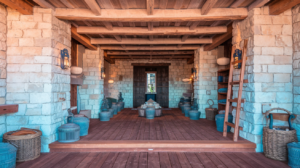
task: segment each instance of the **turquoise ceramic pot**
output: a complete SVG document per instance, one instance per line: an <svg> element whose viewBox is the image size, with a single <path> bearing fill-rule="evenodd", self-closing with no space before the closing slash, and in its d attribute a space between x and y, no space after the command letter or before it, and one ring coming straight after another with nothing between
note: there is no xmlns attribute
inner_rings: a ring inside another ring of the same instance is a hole
<svg viewBox="0 0 300 168"><path fill-rule="evenodd" d="M189 112L189 116L191 120L199 120L200 116L201 113L197 110L190 110Z"/></svg>
<svg viewBox="0 0 300 168"><path fill-rule="evenodd" d="M104 112L100 112L99 115L100 121L109 121L111 117L110 118L111 114L109 111L102 111Z"/></svg>
<svg viewBox="0 0 300 168"><path fill-rule="evenodd" d="M146 118L149 119L154 119L155 115L155 108L149 107L147 108L146 109Z"/></svg>

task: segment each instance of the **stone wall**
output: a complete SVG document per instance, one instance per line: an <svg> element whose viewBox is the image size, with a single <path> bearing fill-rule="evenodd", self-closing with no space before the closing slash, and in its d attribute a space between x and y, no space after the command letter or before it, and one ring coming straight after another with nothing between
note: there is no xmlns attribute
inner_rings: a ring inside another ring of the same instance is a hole
<svg viewBox="0 0 300 168"><path fill-rule="evenodd" d="M119 92L122 92L124 99L126 109L133 107L133 66L131 66L131 63L162 63L160 62L167 63L171 63L171 66L169 66L169 108L176 108L181 97L183 93L184 93L189 89L191 89L191 84L188 82L182 82L182 79L186 78L190 78L191 74L191 69L193 66L193 64L187 64L186 60L171 60L154 60L151 62L148 60L116 60L114 64L110 64L110 70L109 68L110 76L107 78L114 80L114 84L108 84L109 88L109 97L117 98ZM122 75L122 81L119 80Z"/></svg>
<svg viewBox="0 0 300 168"><path fill-rule="evenodd" d="M240 131L240 136L257 144L256 152L262 152L262 128L267 123L263 113L272 108L280 107L292 111L293 96L292 93L292 38L292 24L291 9L279 15L270 16L268 7L264 7L262 8L255 8L248 13L248 17L244 20L239 22L237 20L233 25L233 38L232 42L237 48L242 49L244 39L248 39L247 54L248 59L246 63L245 79L248 79L249 83L244 85L242 98L246 99L240 114L240 123L239 125L243 127L243 131ZM233 86L233 97L236 98L238 93L238 85ZM234 80L238 80L240 72L237 68L234 72ZM235 116L235 109L233 112L233 116Z"/></svg>
<svg viewBox="0 0 300 168"><path fill-rule="evenodd" d="M300 28L300 5L296 5L292 10L293 32L292 30L293 42L293 87L294 101L293 112L296 114L300 115ZM298 116L296 121L294 121L293 126L297 131L298 140L300 140L300 117Z"/></svg>
<svg viewBox="0 0 300 168"><path fill-rule="evenodd" d="M42 132L42 152L49 152L48 144L57 140L57 127L66 122L67 110L70 106L70 69L60 69L60 51L65 48L70 52L71 40L70 24L66 22L61 21L54 17L54 13L52 9L44 9L35 7L32 15L23 15L13 9L7 8L8 13L7 18L7 85L6 104L19 104L19 112L11 114L6 116L7 131L17 130L21 127L40 129Z"/></svg>
<svg viewBox="0 0 300 168"><path fill-rule="evenodd" d="M217 78L217 72L219 68L219 67L216 62L218 62L216 60L218 56L218 49L216 49L209 51L204 51L202 46L201 48L195 50L194 66L197 70L197 78L194 82L194 92L195 96L198 100L199 110L201 113L200 118L206 118L205 112L205 108L207 108L210 106L206 103L208 99L212 99L214 102L214 108L218 108L218 95L217 91L218 87Z"/></svg>
<svg viewBox="0 0 300 168"><path fill-rule="evenodd" d="M83 55L83 72L85 76L85 78L82 86L79 86L79 90L81 101L81 109L91 110L92 112L92 118L99 118L100 106L101 101L104 97L103 88L104 81L101 77L101 68L104 67L104 61L103 52L104 51L99 48L97 50L93 50L85 49L85 53Z"/></svg>
<svg viewBox="0 0 300 168"><path fill-rule="evenodd" d="M7 26L7 12L6 7L0 4L0 105L5 104L6 88L6 52L7 48L6 44ZM3 135L6 131L6 115L0 115L0 142L2 142L2 137Z"/></svg>
<svg viewBox="0 0 300 168"><path fill-rule="evenodd" d="M106 61L104 61L105 74L106 76L104 79L104 86L103 86L104 94L106 97L110 97L108 96L109 94L109 82L108 84L110 73L110 63Z"/></svg>

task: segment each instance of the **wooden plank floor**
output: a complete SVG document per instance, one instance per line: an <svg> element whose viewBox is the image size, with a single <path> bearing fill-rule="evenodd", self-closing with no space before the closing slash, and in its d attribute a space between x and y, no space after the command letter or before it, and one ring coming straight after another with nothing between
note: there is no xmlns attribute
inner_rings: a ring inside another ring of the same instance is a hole
<svg viewBox="0 0 300 168"><path fill-rule="evenodd" d="M116 115L108 122L102 122L97 119L91 119L90 122L89 134L87 136L81 137L80 141L95 140L223 140L232 140L233 134L228 132L228 137L223 137L221 132L217 132L215 122L204 119L201 119L197 121L191 120L183 115L179 109L163 110L163 117L157 117L153 120L149 120L143 117L138 117L138 110L124 109ZM239 138L239 140L244 140L243 138Z"/></svg>
<svg viewBox="0 0 300 168"><path fill-rule="evenodd" d="M112 152L108 153L51 153L43 154L37 159L30 161L18 163L16 168L96 168L155 168L212 168L216 167L221 168L237 168L241 167L252 168L282 168L289 167L286 162L277 161L267 158L262 153L214 153L210 152L194 153L185 153L181 152L173 153L161 152L163 153L154 152L150 153L134 152Z"/></svg>

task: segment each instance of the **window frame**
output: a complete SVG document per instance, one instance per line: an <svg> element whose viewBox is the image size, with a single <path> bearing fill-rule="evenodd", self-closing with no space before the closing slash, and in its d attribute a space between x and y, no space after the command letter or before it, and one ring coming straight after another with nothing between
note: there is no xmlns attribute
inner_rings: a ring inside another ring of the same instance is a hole
<svg viewBox="0 0 300 168"><path fill-rule="evenodd" d="M145 71L146 75L146 84L145 82L146 87L146 91L147 95L148 93L152 93L147 91L148 89L148 81L147 74L150 73L148 74L153 74L154 72L155 76L155 91L151 94L156 94L157 88L157 72L155 71Z"/></svg>

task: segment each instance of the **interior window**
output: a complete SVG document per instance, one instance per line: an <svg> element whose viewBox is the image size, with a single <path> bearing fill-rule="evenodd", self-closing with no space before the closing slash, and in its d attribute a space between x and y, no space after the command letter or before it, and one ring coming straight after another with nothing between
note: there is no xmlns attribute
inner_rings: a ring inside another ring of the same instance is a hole
<svg viewBox="0 0 300 168"><path fill-rule="evenodd" d="M157 74L153 73L147 73L147 92L152 92L150 93L155 92L156 92L156 77L155 75Z"/></svg>

